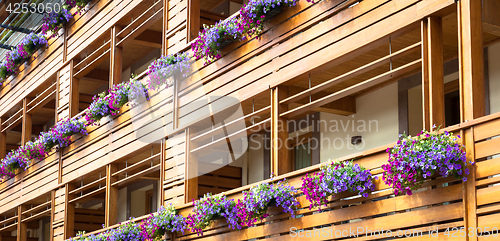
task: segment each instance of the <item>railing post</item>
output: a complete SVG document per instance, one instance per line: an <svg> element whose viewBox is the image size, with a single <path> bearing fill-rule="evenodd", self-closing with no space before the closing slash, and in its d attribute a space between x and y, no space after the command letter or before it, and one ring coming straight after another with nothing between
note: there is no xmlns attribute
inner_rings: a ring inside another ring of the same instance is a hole
<svg viewBox="0 0 500 241"><path fill-rule="evenodd" d="M73 190L74 190L74 184L72 183L67 183L65 186L65 196L64 221L64 239L68 239L75 236L74 224L75 222L75 204L70 202L74 197L74 195L70 195L69 192Z"/></svg>
<svg viewBox="0 0 500 241"><path fill-rule="evenodd" d="M485 100L484 95L485 91L484 78L484 58L482 34L482 1L476 0L463 0L456 3L458 7L457 11L459 35L459 71L461 107L461 122L469 121L485 115ZM469 175L468 180L464 185L464 218L466 231L473 230L472 235L468 235L467 240L478 240L476 233L478 222L476 211L477 205L476 199L475 174L476 176L475 166L470 166L471 174ZM464 138L468 160L475 161L473 128L469 128L464 131Z"/></svg>
<svg viewBox="0 0 500 241"><path fill-rule="evenodd" d="M110 164L106 166L106 185L105 208L105 227L108 227L117 223L117 209L118 189L116 186L112 186L113 183L117 181L117 177L112 177L112 174L118 171L118 164Z"/></svg>
<svg viewBox="0 0 500 241"><path fill-rule="evenodd" d="M69 114L70 118L75 116L80 112L79 107L79 79L74 77L74 60L70 60L70 91L69 110Z"/></svg>
<svg viewBox="0 0 500 241"><path fill-rule="evenodd" d="M6 154L6 149L7 145L6 138L6 132L3 132L2 130L3 122L3 121L0 117L0 158L4 158Z"/></svg>
<svg viewBox="0 0 500 241"><path fill-rule="evenodd" d="M464 189L463 195L464 205L464 224L468 236L467 240L472 241L477 241L478 239L476 231L478 227L478 221L476 212L477 210L477 192L475 184L476 182L476 165L468 165L471 174L467 177L468 181L463 183ZM475 150L474 131L473 126L461 132L462 136L466 149L466 154L467 160L475 161ZM472 230L475 232L470 232Z"/></svg>
<svg viewBox="0 0 500 241"><path fill-rule="evenodd" d="M168 54L167 51L167 39L166 37L168 25L168 10L169 0L162 0L163 2L163 15L162 22L163 20L162 35L162 48L161 53L166 56Z"/></svg>
<svg viewBox="0 0 500 241"><path fill-rule="evenodd" d="M51 212L50 217L49 230L50 228L49 235L49 240L52 241L54 237L54 224L53 226L55 219L54 221L55 209L55 190L52 190L50 194L51 198Z"/></svg>
<svg viewBox="0 0 500 241"><path fill-rule="evenodd" d="M162 138L160 145L160 183L159 188L160 204L158 205L164 206L165 204L165 193L164 189L165 175L166 167L165 163L166 159L166 139L164 138Z"/></svg>
<svg viewBox="0 0 500 241"><path fill-rule="evenodd" d="M422 57L423 62L422 67L423 118L423 128L427 130L431 130L433 125L445 127L444 93L444 73L443 50L443 42L442 21L440 17L431 16L421 21Z"/></svg>
<svg viewBox="0 0 500 241"><path fill-rule="evenodd" d="M24 205L19 205L17 211L18 216L17 225L17 241L27 241L27 224L22 222L22 212L26 209L22 206Z"/></svg>
<svg viewBox="0 0 500 241"><path fill-rule="evenodd" d="M27 142L30 141L32 133L32 115L27 112L29 100L26 98L24 98L23 101L23 113L22 124L22 128L21 145L23 145Z"/></svg>
<svg viewBox="0 0 500 241"><path fill-rule="evenodd" d="M191 42L193 40L198 36L200 25L200 0L188 0L188 4L187 25L187 43Z"/></svg>
<svg viewBox="0 0 500 241"><path fill-rule="evenodd" d="M121 31L121 27L119 26L113 26L111 29L111 36L110 59L110 75L109 82L110 88L114 85L120 83L122 79L122 47L118 47L117 44L119 40L117 36L117 34Z"/></svg>
<svg viewBox="0 0 500 241"><path fill-rule="evenodd" d="M282 113L288 110L288 106L280 103L281 100L285 99L288 95L288 86L277 86L271 90L271 172L275 175L281 175L291 171L291 165L289 159L287 144L288 134L288 128L287 119L280 116L281 112Z"/></svg>

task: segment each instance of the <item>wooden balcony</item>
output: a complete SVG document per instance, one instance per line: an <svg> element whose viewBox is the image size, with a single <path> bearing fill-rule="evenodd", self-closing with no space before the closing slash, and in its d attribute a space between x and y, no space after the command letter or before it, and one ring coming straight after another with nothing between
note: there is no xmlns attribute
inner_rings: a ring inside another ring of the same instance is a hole
<svg viewBox="0 0 500 241"><path fill-rule="evenodd" d="M495 34L496 25L484 20L478 24L487 25L479 40L460 31L471 17L463 5L452 0L404 0L392 1L370 0L331 0L313 4L303 1L267 21L261 37L233 43L222 49L222 58L206 66L202 60L193 60L187 77L176 81L172 88L150 93L151 99L135 107L124 106L118 116L104 118L98 126L90 127L88 136L75 136L72 145L52 153L44 160L35 162L29 169L0 184L0 214L6 214L0 231L17 231L20 241L22 230L33 228L29 224L50 216L50 240L63 240L75 235L77 230L95 231L102 223L108 228L116 227L117 219L116 204L110 205L118 196L118 189L140 180L159 180L158 199L161 204L174 203L185 217L191 210L190 200L201 196L208 191L223 192L232 198L241 198L241 192L252 186L237 182L245 176L241 170L219 170L224 177L214 172L204 173L204 178L188 178L194 173L199 174L199 167L191 163L198 153L213 149L226 143L229 137L222 127L209 128L202 122L232 107L224 97L230 97L240 102L243 115L234 121L242 121L246 126L231 135L250 135L269 127L273 147L278 139L287 140L288 133L280 132L277 120L297 120L316 111L346 116L356 113L356 99L421 71L424 85L426 116L423 127L428 128L434 123L444 123L444 103L429 106L428 101L438 102L440 90L432 87L444 85L439 79L439 68L429 68L454 59L478 61L477 50L498 42L500 35ZM25 124L25 119L50 102L54 102L54 119L82 118L82 111L89 103L90 85L94 90L121 82L124 70L144 58L143 52L160 49L162 55L188 51L196 29L189 6L196 1L102 0L91 3L88 11L71 22L62 35L50 41L49 46L20 68L20 73L8 80L0 91L0 117L17 108L14 114L0 121L2 133ZM473 105L460 109L460 123L445 129L462 135L470 158L478 161L473 177L465 184L450 178L436 178L428 181L422 190L412 196L393 196L391 191L379 178L376 192L365 199L346 192L332 199L327 209L321 212L310 210L304 197L297 193L301 206L298 218L292 219L277 209L271 211L272 215L256 227L237 231L230 230L222 219L201 236L191 233L169 235L170 240L222 239L227 240L272 239L299 239L289 228L309 230L331 225L333 234L355 227L396 231L410 229L425 232L438 229L442 238L447 228L498 227L498 201L496 195L499 170L495 155L499 153L494 137L500 134L492 130L500 125L499 114L486 116L478 93L484 90L477 83L484 80L476 70L482 66L460 62L460 92L462 104L470 100ZM274 147L268 157L269 171L279 174L278 179L287 178L294 187L300 187L303 175L318 170L319 164L293 172L286 152ZM385 149L391 144L340 158L346 160L353 159L380 177L381 167L387 160ZM104 200L102 206L91 213L96 222L88 222L82 202L92 199ZM225 16L210 14L201 8L200 16L208 22ZM139 77L145 84L148 77L144 70ZM468 48L474 48L476 55L468 56ZM21 142L31 136L22 131ZM436 43L441 45L442 54L434 49ZM216 110L205 111L209 105L218 106Z"/></svg>

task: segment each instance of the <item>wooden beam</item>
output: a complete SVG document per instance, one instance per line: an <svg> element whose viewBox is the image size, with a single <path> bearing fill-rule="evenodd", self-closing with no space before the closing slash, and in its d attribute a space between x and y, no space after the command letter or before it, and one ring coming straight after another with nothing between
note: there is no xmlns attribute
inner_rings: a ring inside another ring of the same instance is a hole
<svg viewBox="0 0 500 241"><path fill-rule="evenodd" d="M429 17L421 21L422 55L422 91L423 95L422 99L423 107L423 128L427 130L431 130L433 125L445 127L444 93L444 72L443 49L443 42L442 21L440 17Z"/></svg>
<svg viewBox="0 0 500 241"><path fill-rule="evenodd" d="M163 5L162 22L162 45L161 54L166 56L167 54L167 43L166 34L168 26L168 12L169 0L160 0L163 1Z"/></svg>
<svg viewBox="0 0 500 241"><path fill-rule="evenodd" d="M287 147L288 133L288 126L287 119L280 116L283 113L288 110L288 104L280 104L280 101L286 98L289 94L289 90L287 86L278 86L273 88L271 92L271 172L275 175L281 175L287 173L291 171L291 163L288 156L289 151Z"/></svg>
<svg viewBox="0 0 500 241"><path fill-rule="evenodd" d="M6 132L2 132L1 129L2 129L1 127L3 123L3 118L0 118L0 159L3 159L5 157L7 148Z"/></svg>
<svg viewBox="0 0 500 241"><path fill-rule="evenodd" d="M23 111L22 128L21 145L23 145L29 141L31 140L32 130L32 114L27 113L28 108L28 104L30 101L26 98L24 99L23 100Z"/></svg>
<svg viewBox="0 0 500 241"><path fill-rule="evenodd" d="M75 77L74 76L74 60L70 60L70 92L69 99L70 97L69 106L69 114L70 118L74 117L75 116L79 113L80 113L79 106L79 79Z"/></svg>
<svg viewBox="0 0 500 241"><path fill-rule="evenodd" d="M19 205L17 211L18 218L17 225L17 241L27 241L27 223L23 222L22 221L22 216L23 218L22 212L26 210L26 208L22 206L24 205Z"/></svg>
<svg viewBox="0 0 500 241"><path fill-rule="evenodd" d="M51 211L49 223L49 240L53 240L54 234L54 227L53 227L55 211L55 190L53 190L50 192L51 200Z"/></svg>
<svg viewBox="0 0 500 241"><path fill-rule="evenodd" d="M64 239L68 239L75 236L75 203L70 203L69 201L73 199L75 197L74 194L70 194L70 193L75 187L74 188L74 183L67 183L65 186L65 194L64 221ZM62 161L59 162L62 163Z"/></svg>
<svg viewBox="0 0 500 241"><path fill-rule="evenodd" d="M485 115L485 101L484 96L485 92L484 77L484 60L482 30L481 0L463 0L457 2L458 10L459 44L459 64L460 68L459 73L460 82L461 110L461 122L468 121L478 118Z"/></svg>
<svg viewBox="0 0 500 241"><path fill-rule="evenodd" d="M117 36L117 34L121 31L121 27L117 25L116 25L111 28L111 38L110 61L110 71L109 84L110 88L114 85L120 83L122 78L122 60L123 56L122 55L123 51L122 47L118 47L117 44L120 40Z"/></svg>
<svg viewBox="0 0 500 241"><path fill-rule="evenodd" d="M105 227L111 226L117 223L118 211L118 187L112 185L114 182L118 181L118 177L111 174L115 173L118 169L118 164L112 164L106 165L106 185L105 208Z"/></svg>
<svg viewBox="0 0 500 241"><path fill-rule="evenodd" d="M193 200L198 200L198 184L199 180L198 175L198 158L196 154L190 152L198 147L195 142L190 140L194 137L196 130L195 132L195 127L188 127L185 134L186 136L186 153L187 161L186 159L185 190L185 203L189 203Z"/></svg>
<svg viewBox="0 0 500 241"><path fill-rule="evenodd" d="M198 35L200 27L200 0L188 0L188 6L187 27L187 41L188 43L195 39Z"/></svg>
<svg viewBox="0 0 500 241"><path fill-rule="evenodd" d="M164 206L165 204L165 193L163 188L163 184L165 180L165 176L166 166L165 164L166 160L166 139L164 138L161 139L160 148L160 177L159 179L160 183L158 192L160 197L160 204L158 205Z"/></svg>

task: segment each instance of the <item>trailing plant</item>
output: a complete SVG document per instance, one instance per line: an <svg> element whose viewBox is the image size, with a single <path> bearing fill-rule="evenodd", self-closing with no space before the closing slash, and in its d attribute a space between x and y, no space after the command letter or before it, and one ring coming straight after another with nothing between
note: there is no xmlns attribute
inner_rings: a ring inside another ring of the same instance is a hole
<svg viewBox="0 0 500 241"><path fill-rule="evenodd" d="M242 32L239 31L238 26L238 21L235 17L231 17L224 20L222 20L211 26L204 25L202 30L199 34L198 38L194 41L191 47L195 57L197 58L204 58L206 65L220 58L221 56L219 50L237 39L241 36Z"/></svg>
<svg viewBox="0 0 500 241"><path fill-rule="evenodd" d="M317 207L320 209L322 205L328 205L328 198L342 192L347 191L357 193L366 198L374 189L373 179L377 179L377 177L373 178L369 170L356 164L351 161L346 161L344 162L335 162L322 166L319 171L312 174L306 174L306 176L302 178L302 190L310 204L310 209Z"/></svg>
<svg viewBox="0 0 500 241"><path fill-rule="evenodd" d="M7 78L9 76L15 73L14 71L11 71L7 62L5 60L0 63L0 87L3 83L3 80L4 82Z"/></svg>
<svg viewBox="0 0 500 241"><path fill-rule="evenodd" d="M267 182L256 185L249 190L243 193L243 200L238 200L237 206L238 210L238 216L242 225L253 226L258 222L269 216L267 211L270 206L282 207L285 213L290 213L292 218L294 218L297 207L299 204L294 195L296 191L294 187L288 184L289 183L285 180L274 183L269 183Z"/></svg>
<svg viewBox="0 0 500 241"><path fill-rule="evenodd" d="M43 143L39 140L35 141L36 142L29 141L19 148L20 151L25 155L26 159L31 160L35 160L33 159L39 160L43 159L46 155L47 153L45 150Z"/></svg>
<svg viewBox="0 0 500 241"><path fill-rule="evenodd" d="M130 221L125 223L118 226L118 228L110 230L109 233L102 235L106 237L106 240L119 241L141 241L145 240L145 238L142 234L140 227L140 224ZM133 219L132 217L129 219Z"/></svg>
<svg viewBox="0 0 500 241"><path fill-rule="evenodd" d="M40 34L30 33L22 39L20 43L14 48L10 51L6 53L6 58L0 65L0 85L10 75L14 74L16 71L18 66L31 57L35 51L47 44L47 41L44 36Z"/></svg>
<svg viewBox="0 0 500 241"><path fill-rule="evenodd" d="M69 4L66 3L62 4L61 11L57 12L53 11L45 15L42 21L43 21L42 28L42 33L45 34L51 34L50 37L58 36L57 35L59 30L63 28L67 22L68 23L73 17L73 16L70 11L72 7Z"/></svg>
<svg viewBox="0 0 500 241"><path fill-rule="evenodd" d="M396 195L401 194L412 195L412 190L416 190L421 187L425 179L437 174L444 177L453 176L458 179L462 179L465 183L469 174L468 163L466 158L465 147L458 142L459 136L454 136L448 132L439 133L438 130L431 132L424 130L414 138L406 135L402 135L402 139L398 141L393 148L388 148L389 158L389 163L382 166L384 170L383 179L385 183L393 188Z"/></svg>
<svg viewBox="0 0 500 241"><path fill-rule="evenodd" d="M295 6L299 0L251 0L240 9L240 18L238 22L238 28L240 32L244 32L250 37L261 34L265 20L271 18L280 12L287 7Z"/></svg>
<svg viewBox="0 0 500 241"><path fill-rule="evenodd" d="M174 206L171 204L166 207L162 206L158 209L156 213L150 215L145 221L141 223L142 235L145 239L149 240L153 240L157 241L162 240L163 236L168 232L184 232L186 226L186 222L183 216L178 214Z"/></svg>
<svg viewBox="0 0 500 241"><path fill-rule="evenodd" d="M149 77L148 81L148 85L149 89L155 90L159 90L164 84L166 88L172 86L171 80L169 83L169 78L173 76L177 73L182 73L184 77L185 77L190 68L189 63L190 58L187 53L183 53L179 54L163 56L156 60L151 63L148 68L148 75Z"/></svg>
<svg viewBox="0 0 500 241"><path fill-rule="evenodd" d="M193 202L194 204L193 213L188 216L186 220L187 226L192 232L196 232L199 235L203 235L203 230L213 224L214 221L220 218L224 217L230 228L236 228L241 229L241 226L239 225L238 218L235 201L232 199L228 200L226 196L223 195L215 196L209 193L204 195L204 197L198 200Z"/></svg>
<svg viewBox="0 0 500 241"><path fill-rule="evenodd" d="M17 169L25 170L28 168L31 162L26 157L19 149L11 151L7 154L0 165L0 174L3 176L11 177L15 176L15 173Z"/></svg>
<svg viewBox="0 0 500 241"><path fill-rule="evenodd" d="M138 80L132 79L129 81L125 82L115 85L109 90L109 95L104 92L97 95L93 97L93 101L87 109L85 115L85 119L88 125L98 124L100 119L104 117L109 115L113 116L118 114L121 107L130 101L135 102L131 104L133 105L141 97L148 99L147 91L147 87Z"/></svg>
<svg viewBox="0 0 500 241"><path fill-rule="evenodd" d="M17 50L27 57L31 56L34 52L43 47L47 45L47 39L41 34L37 34L33 32L29 34L24 38L23 39L18 46Z"/></svg>

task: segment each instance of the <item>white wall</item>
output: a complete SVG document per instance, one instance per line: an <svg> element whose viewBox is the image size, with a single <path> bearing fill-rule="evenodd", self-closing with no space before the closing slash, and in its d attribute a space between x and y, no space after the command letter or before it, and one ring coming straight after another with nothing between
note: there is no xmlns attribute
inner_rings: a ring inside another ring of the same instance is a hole
<svg viewBox="0 0 500 241"><path fill-rule="evenodd" d="M412 88L408 90L408 127L409 135L415 135L419 133L423 128L423 122L422 99L422 87L420 84L419 86Z"/></svg>
<svg viewBox="0 0 500 241"><path fill-rule="evenodd" d="M117 220L119 223L127 220L127 187L125 187L118 190L118 192L117 210L118 210Z"/></svg>
<svg viewBox="0 0 500 241"><path fill-rule="evenodd" d="M489 81L489 87L490 109L490 113L500 112L500 43L488 47L488 59Z"/></svg>
<svg viewBox="0 0 500 241"><path fill-rule="evenodd" d="M264 180L264 162L263 135L252 135L249 140L248 157L247 164L248 162L248 184L251 184L260 181Z"/></svg>
<svg viewBox="0 0 500 241"><path fill-rule="evenodd" d="M398 90L397 83L395 83L360 97L356 99L356 114L349 116L343 116L326 113L320 113L320 143L321 147L320 156L320 161L325 162L358 152L374 148L397 141L399 129L398 122ZM352 136L358 135L362 136L362 143L355 146L352 145L350 140Z"/></svg>

